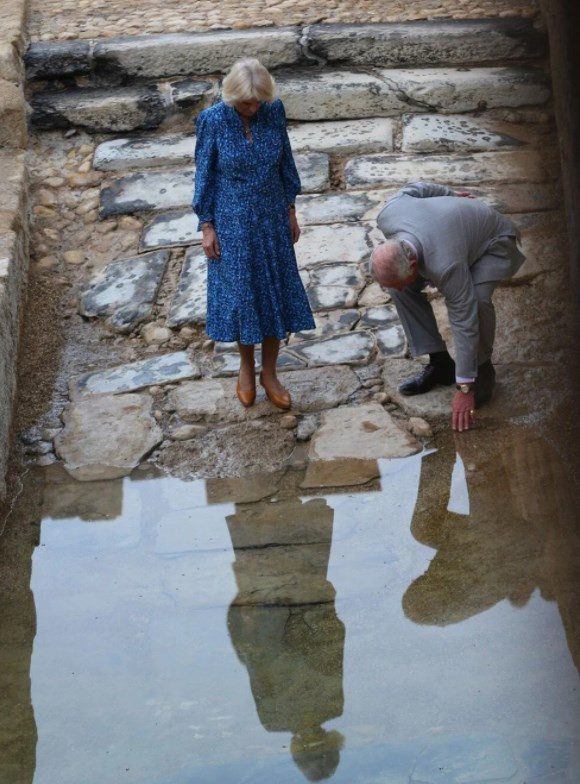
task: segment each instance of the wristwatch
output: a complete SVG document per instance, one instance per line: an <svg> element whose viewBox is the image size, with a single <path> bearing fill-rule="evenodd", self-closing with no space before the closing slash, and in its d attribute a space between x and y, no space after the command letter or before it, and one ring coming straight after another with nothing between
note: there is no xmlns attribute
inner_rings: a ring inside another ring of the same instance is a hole
<svg viewBox="0 0 580 784"><path fill-rule="evenodd" d="M473 385L471 384L466 383L462 383L460 384L456 384L456 389L463 393L463 394L467 394L473 391Z"/></svg>

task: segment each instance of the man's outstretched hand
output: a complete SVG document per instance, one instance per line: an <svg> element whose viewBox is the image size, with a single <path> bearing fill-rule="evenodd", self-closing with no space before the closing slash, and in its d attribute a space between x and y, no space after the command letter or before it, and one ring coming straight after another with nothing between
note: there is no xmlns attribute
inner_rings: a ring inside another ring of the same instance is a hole
<svg viewBox="0 0 580 784"><path fill-rule="evenodd" d="M460 432L468 430L470 426L474 424L475 402L473 391L466 393L457 390L453 398L452 405L452 429Z"/></svg>
<svg viewBox="0 0 580 784"><path fill-rule="evenodd" d="M475 198L470 192L466 191L458 191L457 193L456 191L456 196L460 197L471 198Z"/></svg>

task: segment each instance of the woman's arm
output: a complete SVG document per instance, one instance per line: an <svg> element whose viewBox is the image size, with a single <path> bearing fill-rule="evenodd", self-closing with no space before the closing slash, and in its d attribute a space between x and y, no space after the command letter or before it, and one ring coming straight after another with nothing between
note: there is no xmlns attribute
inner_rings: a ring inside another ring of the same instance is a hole
<svg viewBox="0 0 580 784"><path fill-rule="evenodd" d="M214 197L217 159L217 150L215 136L212 125L205 112L202 112L198 119L196 131L196 138L195 161L196 165L195 178L195 188L192 206L199 219L198 230L202 230L203 237L202 244L205 254L208 258L219 259L220 253L219 242L213 224Z"/></svg>
<svg viewBox="0 0 580 784"><path fill-rule="evenodd" d="M286 127L286 117L284 107L279 99L276 103L276 118L280 125L282 140L282 153L280 161L280 173L286 197L287 205L294 205L297 196L301 190L301 184L299 175L294 160Z"/></svg>

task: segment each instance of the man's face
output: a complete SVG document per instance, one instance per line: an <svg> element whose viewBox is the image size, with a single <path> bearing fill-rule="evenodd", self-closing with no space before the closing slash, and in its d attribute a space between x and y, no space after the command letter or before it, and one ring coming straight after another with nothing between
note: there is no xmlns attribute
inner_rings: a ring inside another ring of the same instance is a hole
<svg viewBox="0 0 580 784"><path fill-rule="evenodd" d="M408 277L402 280L394 279L390 280L385 283L381 281L381 285L390 288L400 291L404 289L408 285L412 284L417 279L418 273L417 269L413 269Z"/></svg>

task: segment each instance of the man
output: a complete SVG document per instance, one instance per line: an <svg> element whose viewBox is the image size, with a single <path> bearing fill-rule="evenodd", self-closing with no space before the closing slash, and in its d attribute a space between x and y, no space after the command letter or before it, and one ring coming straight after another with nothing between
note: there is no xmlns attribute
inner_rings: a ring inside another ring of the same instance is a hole
<svg viewBox="0 0 580 784"><path fill-rule="evenodd" d="M510 219L464 192L428 182L417 182L405 186L388 201L378 217L378 226L388 239L372 253L373 271L378 282L389 289L405 331L411 352L415 356L429 354L429 362L421 373L405 381L398 389L405 395L424 394L438 384L449 385L455 382L458 387L452 403L452 428L458 431L467 430L474 420L474 410L490 399L495 382L495 371L491 361L495 332L495 314L492 295L499 282L514 275L525 260L517 245L518 230ZM422 290L429 282L444 295L454 339L456 360L452 359L439 332L431 306Z"/></svg>

